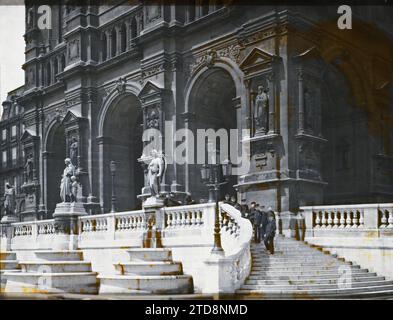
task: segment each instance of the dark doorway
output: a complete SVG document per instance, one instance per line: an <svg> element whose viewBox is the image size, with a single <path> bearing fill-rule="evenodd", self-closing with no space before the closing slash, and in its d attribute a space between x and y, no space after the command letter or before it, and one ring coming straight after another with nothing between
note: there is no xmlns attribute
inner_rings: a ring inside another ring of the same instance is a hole
<svg viewBox="0 0 393 320"><path fill-rule="evenodd" d="M110 108L106 116L104 126L104 136L109 139L104 148L104 209L106 212L110 211L111 205L111 175L109 167L110 161L115 161L116 165L115 188L116 198L116 210L120 211L135 210L139 202L137 195L141 194L141 190L144 185L144 180L143 169L137 159L141 156L143 147L142 142L142 123L143 119L141 107L138 99L132 95L126 95L118 98Z"/></svg>

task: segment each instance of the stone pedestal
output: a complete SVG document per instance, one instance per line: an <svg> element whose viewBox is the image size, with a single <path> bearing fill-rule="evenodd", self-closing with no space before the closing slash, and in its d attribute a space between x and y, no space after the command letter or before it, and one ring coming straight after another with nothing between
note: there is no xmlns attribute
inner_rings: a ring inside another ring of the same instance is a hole
<svg viewBox="0 0 393 320"><path fill-rule="evenodd" d="M53 216L55 220L56 236L52 244L52 250L73 250L77 249L78 229L77 231L78 224L77 224L79 216L88 215L82 203L70 203L66 202L57 204Z"/></svg>
<svg viewBox="0 0 393 320"><path fill-rule="evenodd" d="M164 217L160 214L160 210L164 205L164 199L152 196L147 198L143 204L143 208L145 213L145 220L147 225L147 229L144 234L143 239L143 248L162 248L161 237L161 226L163 225L163 221Z"/></svg>
<svg viewBox="0 0 393 320"><path fill-rule="evenodd" d="M289 211L285 211L280 213L278 218L278 220L276 216L276 221L278 221L278 226L277 230L279 230L281 234L282 234L287 237L294 238L296 237L296 233L297 217L296 213L294 213Z"/></svg>

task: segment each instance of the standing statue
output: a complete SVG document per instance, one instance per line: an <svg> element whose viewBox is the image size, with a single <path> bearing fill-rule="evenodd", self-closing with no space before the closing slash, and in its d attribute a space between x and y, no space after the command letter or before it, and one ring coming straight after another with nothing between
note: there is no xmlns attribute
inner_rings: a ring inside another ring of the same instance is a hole
<svg viewBox="0 0 393 320"><path fill-rule="evenodd" d="M153 149L151 152L151 155L153 158L150 162L148 166L148 179L149 185L151 192L151 196L159 197L160 187L161 180L164 174L165 170L165 163L163 157L164 156L159 156L157 150Z"/></svg>
<svg viewBox="0 0 393 320"><path fill-rule="evenodd" d="M33 154L30 153L27 158L25 166L26 182L30 182L33 181L33 175L34 165Z"/></svg>
<svg viewBox="0 0 393 320"><path fill-rule="evenodd" d="M4 199L5 197L4 204L5 210L5 214L8 215L12 214L14 210L15 193L14 188L11 184L7 182L5 188Z"/></svg>
<svg viewBox="0 0 393 320"><path fill-rule="evenodd" d="M65 160L65 164L66 166L63 172L62 179L60 185L60 196L63 202L70 202L72 197L72 184L71 177L74 176L75 172L75 168L73 164L72 163L70 158L66 158Z"/></svg>
<svg viewBox="0 0 393 320"><path fill-rule="evenodd" d="M267 129L267 118L269 102L269 98L267 93L267 89L263 86L258 86L258 93L255 100L255 111L254 115L256 130L258 132L266 133Z"/></svg>
<svg viewBox="0 0 393 320"><path fill-rule="evenodd" d="M76 168L78 165L78 141L75 136L74 138L73 136L70 146L70 158L72 163Z"/></svg>

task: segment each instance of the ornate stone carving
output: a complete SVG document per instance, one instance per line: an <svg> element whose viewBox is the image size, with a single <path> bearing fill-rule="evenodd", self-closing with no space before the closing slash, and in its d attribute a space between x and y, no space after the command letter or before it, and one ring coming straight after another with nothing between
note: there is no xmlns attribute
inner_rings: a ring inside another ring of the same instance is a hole
<svg viewBox="0 0 393 320"><path fill-rule="evenodd" d="M73 61L78 59L80 55L80 52L79 39L75 39L71 41L70 42L68 47L68 51L69 61Z"/></svg>
<svg viewBox="0 0 393 320"><path fill-rule="evenodd" d="M153 149L151 153L152 160L149 162L147 170L148 170L148 180L151 193L151 196L159 197L160 187L160 185L165 173L165 163L164 156L158 154L157 150Z"/></svg>
<svg viewBox="0 0 393 320"><path fill-rule="evenodd" d="M67 111L67 106L65 105L57 107L55 110L51 110L45 117L45 121L44 123L46 127L55 119L58 121L61 121L64 117Z"/></svg>
<svg viewBox="0 0 393 320"><path fill-rule="evenodd" d="M162 64L154 66L142 71L142 80L150 77L159 73L163 72L164 70L164 64Z"/></svg>
<svg viewBox="0 0 393 320"><path fill-rule="evenodd" d="M60 196L63 202L71 202L72 196L72 184L71 177L75 176L75 168L72 163L70 158L66 158L65 161L66 166L63 172L63 173L60 185Z"/></svg>
<svg viewBox="0 0 393 320"><path fill-rule="evenodd" d="M121 77L117 80L116 85L116 89L118 92L119 93L124 93L126 89L126 85L127 81L125 77Z"/></svg>
<svg viewBox="0 0 393 320"><path fill-rule="evenodd" d="M147 111L146 126L148 128L152 128L159 129L159 120L160 116L158 106L154 105L156 106L149 107Z"/></svg>
<svg viewBox="0 0 393 320"><path fill-rule="evenodd" d="M212 67L217 59L225 57L230 59L236 63L239 63L240 61L242 47L238 44L232 44L226 47L218 49L209 49L206 51L193 62L190 63L189 68L191 75L197 69L202 66Z"/></svg>
<svg viewBox="0 0 393 320"><path fill-rule="evenodd" d="M147 24L151 23L161 18L161 6L159 5L150 5L146 6L146 20Z"/></svg>
<svg viewBox="0 0 393 320"><path fill-rule="evenodd" d="M266 31L260 31L242 39L239 41L242 46L250 45L251 44L262 40L275 35L275 30L273 29Z"/></svg>

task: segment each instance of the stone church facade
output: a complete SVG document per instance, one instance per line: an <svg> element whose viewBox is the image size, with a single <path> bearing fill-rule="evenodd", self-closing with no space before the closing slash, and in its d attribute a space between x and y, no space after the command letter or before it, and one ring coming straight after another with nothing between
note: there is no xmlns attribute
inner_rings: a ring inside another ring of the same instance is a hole
<svg viewBox="0 0 393 320"><path fill-rule="evenodd" d="M251 167L247 174L232 177L224 192L237 193L239 200L255 201L280 213L288 225L301 205L388 202L393 198L393 105L392 101L393 47L388 35L392 27L382 8L354 8L354 28L350 32L337 29L337 7L301 7L245 6L219 3L202 3L195 5L120 5L52 6L52 29L40 30L37 25L37 5L26 3L26 39L25 86L3 103L4 108L19 107L23 112L17 116L23 130L18 140L22 160L17 174L21 176L20 196L25 202L19 213L21 220L50 217L59 199L59 185L65 157L72 157L78 169L79 197L91 214L109 212L111 207L111 182L110 161L117 163L115 182L118 211L133 210L139 206L139 195L148 191L141 160L143 147L142 134L148 128L157 128L165 135L165 122L174 119L173 130L184 129L248 129L251 134L240 134L238 144L250 143ZM162 190L173 191L181 201L188 191L197 200L206 199L208 191L200 180L200 164L168 164ZM262 85L268 98L262 122L256 119L258 89ZM368 24L366 13L371 10L376 16L385 17L377 28ZM2 126L8 121L4 112ZM8 179L3 167L2 179ZM169 140L177 147L172 135Z"/></svg>

